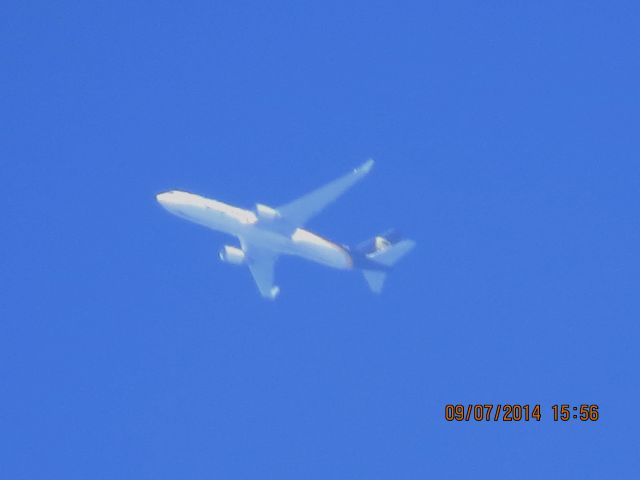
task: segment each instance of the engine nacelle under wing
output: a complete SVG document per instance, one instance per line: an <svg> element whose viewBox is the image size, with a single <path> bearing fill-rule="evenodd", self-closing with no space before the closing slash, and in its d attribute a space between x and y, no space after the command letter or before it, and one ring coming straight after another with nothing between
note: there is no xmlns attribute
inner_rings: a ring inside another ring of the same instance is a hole
<svg viewBox="0 0 640 480"><path fill-rule="evenodd" d="M235 265L241 265L246 263L246 258L245 254L243 250L236 247L229 246L225 245L219 252L219 257L221 261Z"/></svg>
<svg viewBox="0 0 640 480"><path fill-rule="evenodd" d="M256 206L256 211L257 215L260 219L265 220L272 221L280 218L280 213L275 209L271 207L257 203Z"/></svg>

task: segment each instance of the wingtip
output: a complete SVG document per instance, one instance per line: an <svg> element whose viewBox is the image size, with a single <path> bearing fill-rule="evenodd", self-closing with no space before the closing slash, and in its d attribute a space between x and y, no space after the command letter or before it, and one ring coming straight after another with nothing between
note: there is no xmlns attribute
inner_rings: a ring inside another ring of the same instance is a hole
<svg viewBox="0 0 640 480"><path fill-rule="evenodd" d="M270 289L269 294L266 298L273 301L274 299L275 301L280 292L280 288L278 286L274 286Z"/></svg>
<svg viewBox="0 0 640 480"><path fill-rule="evenodd" d="M358 172L364 173L365 174L369 172L375 163L373 159L369 159L359 167L355 170Z"/></svg>

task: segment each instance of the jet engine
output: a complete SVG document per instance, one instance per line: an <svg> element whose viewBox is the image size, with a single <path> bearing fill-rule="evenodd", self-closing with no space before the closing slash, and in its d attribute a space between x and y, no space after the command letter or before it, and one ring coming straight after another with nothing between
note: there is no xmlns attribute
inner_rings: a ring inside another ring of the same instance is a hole
<svg viewBox="0 0 640 480"><path fill-rule="evenodd" d="M260 219L265 220L272 221L277 219L280 217L280 213L277 210L265 205L257 203L256 208L257 215Z"/></svg>
<svg viewBox="0 0 640 480"><path fill-rule="evenodd" d="M235 265L242 265L246 260L244 251L238 248L230 246L224 246L219 253L219 257L221 261Z"/></svg>

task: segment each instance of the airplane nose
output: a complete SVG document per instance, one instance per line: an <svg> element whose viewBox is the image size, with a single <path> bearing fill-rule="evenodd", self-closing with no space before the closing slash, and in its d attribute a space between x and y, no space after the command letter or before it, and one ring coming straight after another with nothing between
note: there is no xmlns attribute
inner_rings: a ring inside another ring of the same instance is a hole
<svg viewBox="0 0 640 480"><path fill-rule="evenodd" d="M169 202L168 201L170 196L170 192L164 192L156 195L156 199L159 204L164 205Z"/></svg>

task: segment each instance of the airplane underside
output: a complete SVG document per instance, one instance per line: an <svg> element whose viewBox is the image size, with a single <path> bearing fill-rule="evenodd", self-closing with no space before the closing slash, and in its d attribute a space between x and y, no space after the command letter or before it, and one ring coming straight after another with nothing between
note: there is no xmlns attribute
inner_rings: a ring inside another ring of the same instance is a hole
<svg viewBox="0 0 640 480"><path fill-rule="evenodd" d="M241 247L225 246L220 250L220 259L226 263L248 266L261 295L268 299L275 299L280 290L274 283L274 269L277 258L281 255L292 255L336 269L361 269L369 288L376 293L380 293L389 269L415 246L414 241L387 234L379 235L353 249L332 242L303 228L304 224L366 175L374 163L370 159L352 172L290 203L275 209L258 203L255 211L245 210L194 194L175 190L157 195L158 202L171 213L190 221L237 237Z"/></svg>

